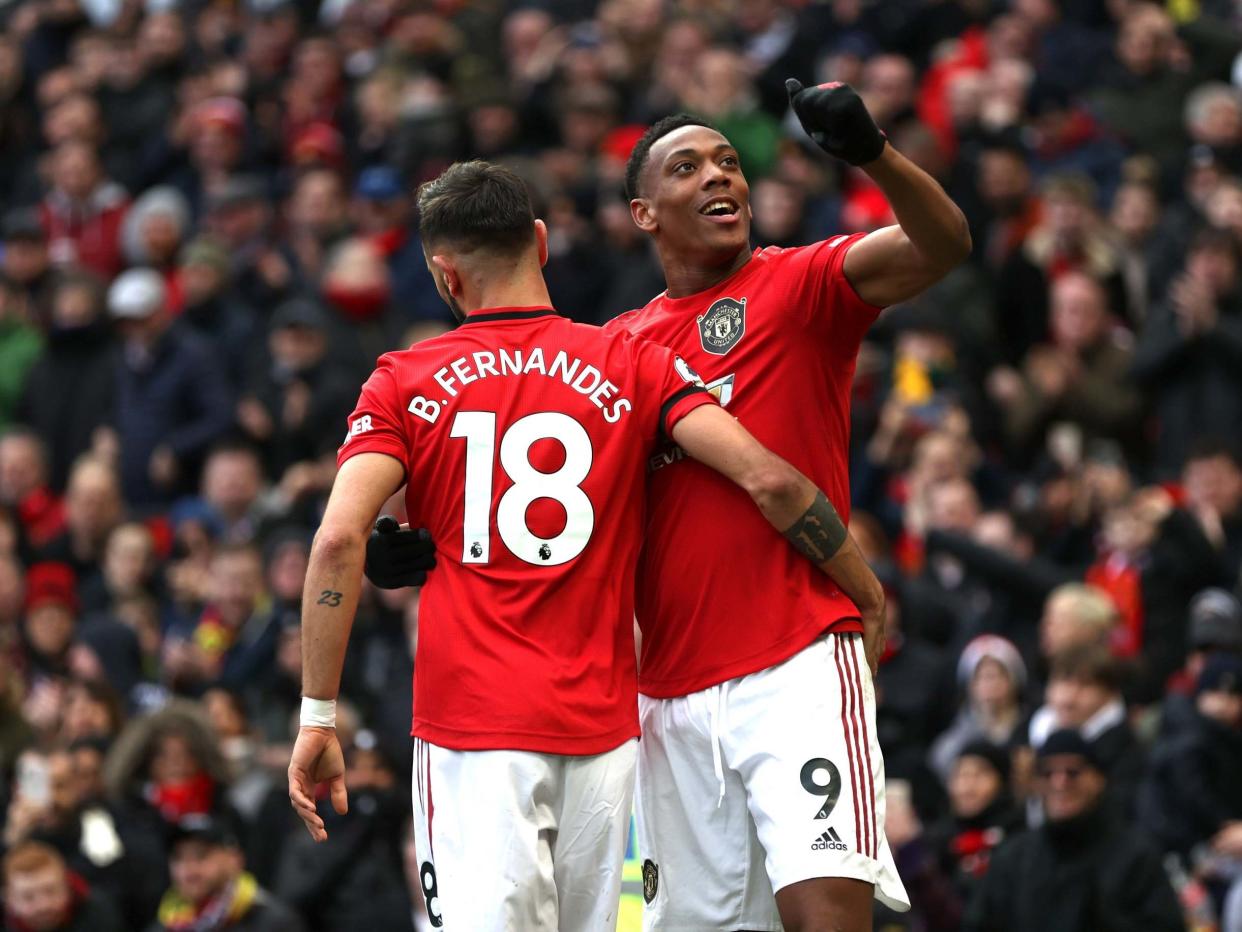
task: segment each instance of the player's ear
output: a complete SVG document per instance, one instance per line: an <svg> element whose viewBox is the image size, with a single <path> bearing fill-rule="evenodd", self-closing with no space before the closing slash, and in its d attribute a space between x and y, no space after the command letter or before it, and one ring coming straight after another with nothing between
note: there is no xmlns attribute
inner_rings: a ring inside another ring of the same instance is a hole
<svg viewBox="0 0 1242 932"><path fill-rule="evenodd" d="M445 288L449 294L455 297L459 297L461 293L461 286L460 277L454 263L449 257L442 255L432 255L431 262L440 273L443 279Z"/></svg>
<svg viewBox="0 0 1242 932"><path fill-rule="evenodd" d="M539 262L541 267L546 266L549 254L548 247L548 232L546 224L540 219L534 220L535 235L538 248Z"/></svg>
<svg viewBox="0 0 1242 932"><path fill-rule="evenodd" d="M645 233L652 233L658 227L650 201L645 198L635 198L630 201L631 216L636 225Z"/></svg>

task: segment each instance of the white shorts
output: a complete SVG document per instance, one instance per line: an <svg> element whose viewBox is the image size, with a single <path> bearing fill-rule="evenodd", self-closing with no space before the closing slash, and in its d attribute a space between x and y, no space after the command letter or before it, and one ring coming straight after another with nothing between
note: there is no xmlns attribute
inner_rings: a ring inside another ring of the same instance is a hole
<svg viewBox="0 0 1242 932"><path fill-rule="evenodd" d="M583 757L519 751L455 751L415 739L413 794L415 842L422 888L432 926L452 932L540 932L544 930L611 932L615 930L632 801L637 740L632 739L606 753Z"/></svg>
<svg viewBox="0 0 1242 932"><path fill-rule="evenodd" d="M782 929L773 891L803 880L825 877L855 878L875 885L875 896L892 909L909 909L909 902L884 835L884 766L876 735L874 690L859 634L828 634L779 665L683 697L658 699L640 695L641 740L639 754L637 809L640 855L644 860L644 929L662 932L733 932L738 929L778 932Z"/></svg>

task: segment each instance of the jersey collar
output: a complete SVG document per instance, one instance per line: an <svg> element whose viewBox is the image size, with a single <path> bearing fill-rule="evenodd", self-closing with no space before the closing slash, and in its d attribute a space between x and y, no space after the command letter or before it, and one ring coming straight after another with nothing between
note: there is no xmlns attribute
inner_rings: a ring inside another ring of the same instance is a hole
<svg viewBox="0 0 1242 932"><path fill-rule="evenodd" d="M471 312L459 326L516 320L524 320L558 315L552 307L499 307L479 309Z"/></svg>

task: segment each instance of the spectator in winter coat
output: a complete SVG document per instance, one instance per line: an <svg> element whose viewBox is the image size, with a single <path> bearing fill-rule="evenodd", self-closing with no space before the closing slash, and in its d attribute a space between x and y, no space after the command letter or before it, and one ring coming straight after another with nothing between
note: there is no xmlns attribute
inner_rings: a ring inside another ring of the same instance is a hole
<svg viewBox="0 0 1242 932"><path fill-rule="evenodd" d="M1139 828L1120 822L1110 806L1103 803L1109 781L1087 741L1074 731L1055 731L1039 749L1037 769L1037 790L1047 821L1036 830L1015 837L996 852L987 873L970 904L962 926L964 932L1128 932L1183 932L1185 925L1179 905L1156 850L1150 846Z"/></svg>
<svg viewBox="0 0 1242 932"><path fill-rule="evenodd" d="M1133 364L1134 375L1149 394L1160 426L1155 449L1159 471L1170 477L1185 460L1198 436L1234 436L1242 420L1242 283L1238 250L1231 233L1208 229L1198 234L1191 242L1181 273L1174 278L1164 302L1153 308L1140 333Z"/></svg>
<svg viewBox="0 0 1242 932"><path fill-rule="evenodd" d="M14 290L12 298L23 317L32 322L45 321L58 275L51 267L46 233L38 212L32 209L18 209L6 213L0 226L0 243L3 247L0 257L0 274Z"/></svg>
<svg viewBox="0 0 1242 932"><path fill-rule="evenodd" d="M232 420L228 385L208 344L195 335L171 327L163 281L155 271L134 268L118 278L109 291L109 308L123 336L123 360L118 370L115 422L120 448L120 466L126 501L137 508L147 508L169 501L178 489L190 487L206 449L228 429Z"/></svg>
<svg viewBox="0 0 1242 932"><path fill-rule="evenodd" d="M1208 659L1218 652L1242 657L1242 604L1236 596L1220 588L1208 588L1197 594L1189 605L1188 653L1181 668L1170 678L1161 710L1161 735L1172 736L1191 726L1197 719L1195 698L1199 678Z"/></svg>
<svg viewBox="0 0 1242 932"><path fill-rule="evenodd" d="M1198 678L1193 719L1159 743L1153 751L1151 766L1140 796L1141 820L1162 847L1188 857L1196 846L1207 845L1217 855L1234 858L1242 854L1242 659L1235 655L1220 652L1208 658Z"/></svg>
<svg viewBox="0 0 1242 932"><path fill-rule="evenodd" d="M357 376L337 360L332 321L317 302L299 297L280 306L272 316L268 341L270 353L267 367L248 379L247 392L239 407L239 419L252 439L267 446L270 452L267 464L270 473L282 478L293 465L333 454L340 441L335 428L345 422L353 406L357 390Z"/></svg>
<svg viewBox="0 0 1242 932"><path fill-rule="evenodd" d="M103 314L104 293L99 280L84 273L66 273L54 288L46 346L27 376L16 418L39 434L49 446L49 481L54 489L64 489L73 462L91 448L97 430L111 419L115 389L116 347Z"/></svg>
<svg viewBox="0 0 1242 932"><path fill-rule="evenodd" d="M303 932L303 923L288 907L259 886L253 875L247 872L238 841L232 831L220 820L205 816L187 816L173 828L171 855L172 886L161 901L156 922L149 927L148 932L224 932Z"/></svg>
<svg viewBox="0 0 1242 932"><path fill-rule="evenodd" d="M249 362L255 354L255 316L253 311L232 292L229 279L230 255L219 241L203 236L189 243L181 253L178 277L185 301L178 323L214 343L217 357L227 373L232 391L239 391Z"/></svg>
<svg viewBox="0 0 1242 932"><path fill-rule="evenodd" d="M1009 751L984 740L975 740L964 745L952 763L947 783L950 811L947 817L929 827L926 837L942 870L952 879L958 895L967 903L986 874L997 848L1007 839L1026 828L1022 812L1013 799L1009 783L1011 764Z"/></svg>
<svg viewBox="0 0 1242 932"><path fill-rule="evenodd" d="M79 878L69 872L64 861L55 850L39 842L30 841L20 844L8 852L3 861L5 917L4 932L122 932L124 926L110 905L90 892Z"/></svg>

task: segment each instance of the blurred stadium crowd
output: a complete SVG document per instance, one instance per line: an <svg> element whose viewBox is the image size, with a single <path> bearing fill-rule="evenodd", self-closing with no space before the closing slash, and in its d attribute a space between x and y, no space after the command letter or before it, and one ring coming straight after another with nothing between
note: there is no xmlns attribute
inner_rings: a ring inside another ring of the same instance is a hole
<svg viewBox="0 0 1242 932"><path fill-rule="evenodd" d="M646 124L683 108L711 118L739 148L751 186L756 244L792 245L893 222L887 204L865 175L821 156L786 111L785 77L853 83L893 144L940 180L971 221L974 257L918 300L887 312L864 345L855 384L852 529L889 589L889 644L878 679L880 729L890 776L888 832L916 906L881 929L1135 930L1137 904L1172 884L1194 929L1242 929L1242 764L1242 65L1242 14L1227 0L588 0L11 0L0 4L0 797L6 930L426 929L408 840L409 692L419 593L368 591L357 620L343 687L351 812L325 815L331 840L316 849L290 809L283 781L300 698L299 605L311 537L357 389L378 353L449 327L410 224L410 190L462 156L504 160L527 177L551 232L547 280L561 314L600 323L662 291L662 275L621 194L624 159ZM1079 767L1041 768L1043 741L1061 727L1080 731ZM999 846L1026 837L1025 857L989 876ZM997 917L1023 896L1043 910L1026 925ZM1159 868L1140 882L1121 860L1142 855ZM1102 777L1074 796L1084 769Z"/></svg>

